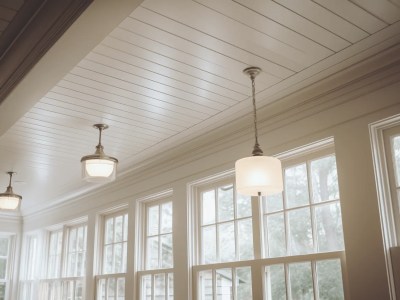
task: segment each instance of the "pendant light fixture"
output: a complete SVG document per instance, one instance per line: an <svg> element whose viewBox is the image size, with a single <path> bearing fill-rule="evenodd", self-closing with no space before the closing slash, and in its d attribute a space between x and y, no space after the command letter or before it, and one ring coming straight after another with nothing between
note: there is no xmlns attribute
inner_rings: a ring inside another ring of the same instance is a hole
<svg viewBox="0 0 400 300"><path fill-rule="evenodd" d="M16 173L14 172L8 172L6 173L10 176L9 183L9 184L4 193L0 193L0 209L7 210L16 210L19 206L22 199L22 196L15 194L14 193L11 185L12 175Z"/></svg>
<svg viewBox="0 0 400 300"><path fill-rule="evenodd" d="M253 156L247 157L237 160L235 164L236 186L237 191L239 194L251 196L258 196L277 193L283 191L282 169L280 160L274 157L264 156L262 151L258 142L257 119L256 111L255 90L255 78L261 71L261 69L257 67L250 67L243 70L244 73L250 77L252 84L252 96L253 112L255 136L255 144L252 152Z"/></svg>
<svg viewBox="0 0 400 300"><path fill-rule="evenodd" d="M117 158L111 157L106 155L103 150L104 148L101 143L102 131L108 128L108 125L104 124L96 124L92 127L99 129L99 142L97 146L94 154L85 156L81 158L82 168L82 175L83 179L89 182L106 182L115 180L116 175L116 170L118 162Z"/></svg>

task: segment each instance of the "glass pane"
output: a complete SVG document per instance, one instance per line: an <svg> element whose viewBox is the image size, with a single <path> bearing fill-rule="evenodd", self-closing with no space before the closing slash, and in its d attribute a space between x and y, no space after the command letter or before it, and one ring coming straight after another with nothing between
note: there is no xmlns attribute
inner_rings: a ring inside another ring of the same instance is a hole
<svg viewBox="0 0 400 300"><path fill-rule="evenodd" d="M233 185L232 184L218 188L218 221L220 222L234 219L234 213L233 192Z"/></svg>
<svg viewBox="0 0 400 300"><path fill-rule="evenodd" d="M173 300L174 298L174 280L173 275L172 273L168 273L168 300Z"/></svg>
<svg viewBox="0 0 400 300"><path fill-rule="evenodd" d="M316 262L317 273L318 285L318 292L320 300L335 300L344 299L342 280L341 267L339 258L334 260L325 260Z"/></svg>
<svg viewBox="0 0 400 300"><path fill-rule="evenodd" d="M86 233L86 226L83 226L78 228L77 237L77 248L79 251L83 251L86 250L86 244L85 239Z"/></svg>
<svg viewBox="0 0 400 300"><path fill-rule="evenodd" d="M267 235L267 238L265 240L267 244L266 246L268 257L280 257L286 255L286 239L285 228L284 213L278 213L270 215L264 217L264 227L265 225L264 231Z"/></svg>
<svg viewBox="0 0 400 300"><path fill-rule="evenodd" d="M159 267L159 256L158 258L159 250L159 241L158 243L159 238L157 235L156 237L152 237L147 239L147 269L155 269Z"/></svg>
<svg viewBox="0 0 400 300"><path fill-rule="evenodd" d="M127 241L128 231L128 216L126 213L124 216L124 233L123 240L126 241Z"/></svg>
<svg viewBox="0 0 400 300"><path fill-rule="evenodd" d="M173 253L172 238L172 234L169 234L161 236L161 267L164 268L171 268L173 265Z"/></svg>
<svg viewBox="0 0 400 300"><path fill-rule="evenodd" d="M100 300L104 300L106 295L105 288L106 290L105 279L100 279L99 282L97 289L97 299Z"/></svg>
<svg viewBox="0 0 400 300"><path fill-rule="evenodd" d="M7 256L8 254L8 243L9 239L7 238L0 238L0 256Z"/></svg>
<svg viewBox="0 0 400 300"><path fill-rule="evenodd" d="M309 203L308 183L307 176L307 171L306 164L303 164L286 169L285 170L285 189L287 205L288 208L310 204Z"/></svg>
<svg viewBox="0 0 400 300"><path fill-rule="evenodd" d="M74 228L69 231L69 240L68 245L69 243L69 251L76 251L77 247L77 232L76 228Z"/></svg>
<svg viewBox="0 0 400 300"><path fill-rule="evenodd" d="M219 233L219 249L220 261L222 262L231 261L235 260L235 239L234 226L234 222L228 222L230 223L226 223L220 224L218 227Z"/></svg>
<svg viewBox="0 0 400 300"><path fill-rule="evenodd" d="M283 263L278 265L271 265L266 268L266 282L267 300L283 300L287 299L286 290L285 272ZM297 298L292 298L295 299Z"/></svg>
<svg viewBox="0 0 400 300"><path fill-rule="evenodd" d="M220 269L216 270L216 281L217 295L217 299L222 300L226 300L233 299L233 286L232 271L229 267L229 269Z"/></svg>
<svg viewBox="0 0 400 300"><path fill-rule="evenodd" d="M251 268L249 267L243 267L241 268L237 268L236 271L236 285L237 295L236 299L239 300L245 300L252 299L252 285L251 272Z"/></svg>
<svg viewBox="0 0 400 300"><path fill-rule="evenodd" d="M165 281L165 274L157 274L155 275L154 276L155 286L154 293L155 299L165 299L166 293L165 295L166 290Z"/></svg>
<svg viewBox="0 0 400 300"><path fill-rule="evenodd" d="M148 225L147 234L148 236L155 235L159 234L159 206L157 205L148 208Z"/></svg>
<svg viewBox="0 0 400 300"><path fill-rule="evenodd" d="M142 277L141 291L141 295L140 299L147 300L151 300L152 292L151 279L151 275L146 275Z"/></svg>
<svg viewBox="0 0 400 300"><path fill-rule="evenodd" d="M237 204L236 210L237 208L237 218L240 218L252 216L252 210L251 201L251 197L249 196L245 196L240 194L236 194L237 199L236 200Z"/></svg>
<svg viewBox="0 0 400 300"><path fill-rule="evenodd" d="M114 300L116 295L116 282L115 278L109 278L107 281L107 299L112 299Z"/></svg>
<svg viewBox="0 0 400 300"><path fill-rule="evenodd" d="M117 281L117 300L124 300L125 298L125 279L123 278L118 278Z"/></svg>
<svg viewBox="0 0 400 300"><path fill-rule="evenodd" d="M76 274L73 275L75 276L84 276L85 274L85 260L86 256L85 253L78 253L77 256L77 270Z"/></svg>
<svg viewBox="0 0 400 300"><path fill-rule="evenodd" d="M0 279L5 279L6 273L6 266L7 260L4 258L0 258Z"/></svg>
<svg viewBox="0 0 400 300"><path fill-rule="evenodd" d="M318 248L318 252L325 252L329 251L344 250L343 230L342 226L341 217L341 212L340 205L337 201L337 203L326 204L315 207L316 223L317 230Z"/></svg>
<svg viewBox="0 0 400 300"><path fill-rule="evenodd" d="M213 286L212 271L210 270L206 270L208 271L203 271L199 272L199 286L200 296L200 300L213 300Z"/></svg>
<svg viewBox="0 0 400 300"><path fill-rule="evenodd" d="M303 263L297 263L289 264L290 289L291 293L291 299L314 300L313 289L312 277L311 268L311 262L305 262Z"/></svg>
<svg viewBox="0 0 400 300"><path fill-rule="evenodd" d="M104 254L103 269L104 274L109 274L113 272L113 247L112 245L108 245L104 247Z"/></svg>
<svg viewBox="0 0 400 300"><path fill-rule="evenodd" d="M249 260L254 258L253 247L253 236L252 221L251 217L246 219L238 221L238 232L239 254L239 260Z"/></svg>
<svg viewBox="0 0 400 300"><path fill-rule="evenodd" d="M114 219L112 218L110 218L106 220L105 233L105 243L108 244L113 242L114 232Z"/></svg>
<svg viewBox="0 0 400 300"><path fill-rule="evenodd" d="M395 136L392 141L393 149L393 153L394 167L396 176L396 186L399 187L400 185L400 136Z"/></svg>
<svg viewBox="0 0 400 300"><path fill-rule="evenodd" d="M67 275L73 277L71 276L75 276L76 272L75 268L76 264L76 253L70 253L68 256L68 268Z"/></svg>
<svg viewBox="0 0 400 300"><path fill-rule="evenodd" d="M201 261L205 264L212 263L216 262L216 232L215 228L217 228L213 225L211 226L203 227L202 230L202 247L203 261Z"/></svg>
<svg viewBox="0 0 400 300"><path fill-rule="evenodd" d="M276 194L268 195L265 197L263 197L263 204L264 212L270 213L273 212L283 210L283 197L282 193L274 193Z"/></svg>
<svg viewBox="0 0 400 300"><path fill-rule="evenodd" d="M123 216L119 216L115 218L115 233L114 242L121 242L123 238Z"/></svg>
<svg viewBox="0 0 400 300"><path fill-rule="evenodd" d="M308 254L313 252L313 241L311 225L310 208L302 208L288 212L289 232L290 255Z"/></svg>
<svg viewBox="0 0 400 300"><path fill-rule="evenodd" d="M161 218L161 233L168 233L172 232L172 202L168 202L168 203L163 204L161 208L162 217Z"/></svg>
<svg viewBox="0 0 400 300"><path fill-rule="evenodd" d="M215 192L216 191L213 190L202 193L202 224L205 225L213 223L215 223Z"/></svg>
<svg viewBox="0 0 400 300"><path fill-rule="evenodd" d="M114 245L114 268L113 272L117 273L119 272L123 272L123 253L122 244L120 243Z"/></svg>
<svg viewBox="0 0 400 300"><path fill-rule="evenodd" d="M5 296L6 284L4 283L0 283L0 300L5 300Z"/></svg>
<svg viewBox="0 0 400 300"><path fill-rule="evenodd" d="M337 173L336 166L336 161L335 156L328 156L311 162L311 175L312 181L313 201L316 202L339 199L339 193Z"/></svg>

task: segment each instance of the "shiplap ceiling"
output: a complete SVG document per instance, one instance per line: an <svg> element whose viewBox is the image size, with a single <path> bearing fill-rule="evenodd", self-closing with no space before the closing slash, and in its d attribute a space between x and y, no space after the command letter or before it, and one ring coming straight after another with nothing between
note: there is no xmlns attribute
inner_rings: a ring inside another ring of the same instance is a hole
<svg viewBox="0 0 400 300"><path fill-rule="evenodd" d="M396 0L335 0L274 0L197 0L146 0L136 9L77 65L32 108L0 138L0 155L4 172L10 169L19 172L13 189L24 196L22 211L28 211L65 200L71 195L84 189L89 185L80 180L80 157L94 152L98 134L91 126L100 122L108 124L110 128L104 132L103 142L106 153L120 160L119 171L128 170L149 157L189 139L200 135L249 111L250 80L241 73L246 66L258 66L264 70L257 79L258 103L263 105L276 100L287 91L299 89L326 76L325 72L333 67L344 68L356 62L357 54L371 55L399 42L400 1ZM5 189L7 177L3 174L1 182Z"/></svg>

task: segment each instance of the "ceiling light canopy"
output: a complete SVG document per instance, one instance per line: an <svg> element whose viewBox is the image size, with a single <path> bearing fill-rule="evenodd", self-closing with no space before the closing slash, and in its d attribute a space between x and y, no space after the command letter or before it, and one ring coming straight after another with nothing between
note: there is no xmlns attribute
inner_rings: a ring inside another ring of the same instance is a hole
<svg viewBox="0 0 400 300"><path fill-rule="evenodd" d="M22 199L22 196L18 195L14 193L11 185L12 175L16 173L14 172L8 172L6 173L10 175L9 184L4 193L0 193L0 209L7 210L16 210L19 206Z"/></svg>
<svg viewBox="0 0 400 300"><path fill-rule="evenodd" d="M89 182L107 182L115 180L116 175L116 170L118 162L117 158L111 157L106 155L103 150L104 148L101 143L102 131L108 128L108 125L104 124L96 124L92 126L99 130L99 142L97 146L94 154L85 156L81 158L82 168L82 175L83 179Z"/></svg>
<svg viewBox="0 0 400 300"><path fill-rule="evenodd" d="M256 67L249 67L242 71L250 77L252 84L252 94L253 112L255 136L255 144L252 152L253 156L247 157L237 160L235 164L236 186L237 192L244 195L253 196L258 196L277 193L283 191L282 169L280 160L274 157L264 156L262 151L258 142L257 119L256 111L255 90L255 78L261 71L261 69Z"/></svg>

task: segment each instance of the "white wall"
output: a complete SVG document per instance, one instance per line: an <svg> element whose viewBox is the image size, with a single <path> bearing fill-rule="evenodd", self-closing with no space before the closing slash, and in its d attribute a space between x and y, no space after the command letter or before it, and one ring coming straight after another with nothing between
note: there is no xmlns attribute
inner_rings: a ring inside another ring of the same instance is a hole
<svg viewBox="0 0 400 300"><path fill-rule="evenodd" d="M282 106L272 105L260 110L260 142L265 153L275 154L331 136L335 139L345 242L348 277L351 299L389 299L388 285L386 275L384 255L368 128L369 123L400 113L400 78L398 74L399 67L395 65L396 71L376 77L372 76L338 90L332 91L314 101L305 102L301 105L289 107L282 113ZM120 178L115 182L97 191L65 204L25 217L23 230L29 231L76 218L85 215L89 216L89 232L94 233L96 214L103 209L122 203L129 203L130 218L134 215L134 201L141 197L170 188L174 189L174 216L175 278L176 284L175 299L180 300L188 299L187 204L187 183L203 177L233 168L235 159L250 155L253 143L250 126L242 126L251 119L246 118L210 134L206 139L201 138L181 147L179 155L160 163L156 157L154 163ZM95 245L93 234L87 246ZM92 275L93 267L89 261L89 275Z"/></svg>

